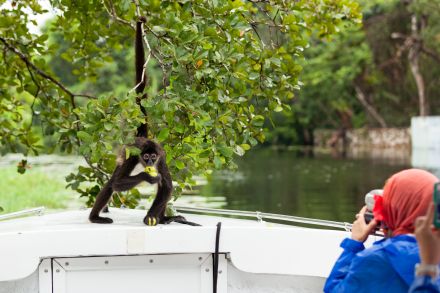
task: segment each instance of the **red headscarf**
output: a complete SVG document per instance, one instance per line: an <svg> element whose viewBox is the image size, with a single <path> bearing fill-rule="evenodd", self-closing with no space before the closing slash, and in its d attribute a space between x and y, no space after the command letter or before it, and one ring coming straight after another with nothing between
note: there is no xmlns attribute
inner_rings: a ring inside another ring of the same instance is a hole
<svg viewBox="0 0 440 293"><path fill-rule="evenodd" d="M433 198L434 184L440 180L430 173L426 171L418 169L409 169L397 173L390 177L386 182L384 188L382 206L375 207L375 218L382 218L384 223L392 232L392 236L395 236L414 232L414 222L417 217L425 215L429 205Z"/></svg>

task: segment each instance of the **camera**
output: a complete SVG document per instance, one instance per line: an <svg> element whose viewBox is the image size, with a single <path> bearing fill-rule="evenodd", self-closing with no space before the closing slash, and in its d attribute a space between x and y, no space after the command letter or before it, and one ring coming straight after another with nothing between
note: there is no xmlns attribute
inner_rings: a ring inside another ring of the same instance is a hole
<svg viewBox="0 0 440 293"><path fill-rule="evenodd" d="M374 200L375 195L383 196L383 190L381 189L376 189L372 190L365 195L365 203L367 207L367 211L365 213L365 221L367 224L374 218L373 209L375 205L375 198Z"/></svg>

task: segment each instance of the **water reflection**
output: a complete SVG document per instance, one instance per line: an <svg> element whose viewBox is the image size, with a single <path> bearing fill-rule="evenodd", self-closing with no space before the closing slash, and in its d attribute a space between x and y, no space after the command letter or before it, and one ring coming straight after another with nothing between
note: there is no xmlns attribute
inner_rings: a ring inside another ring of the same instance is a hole
<svg viewBox="0 0 440 293"><path fill-rule="evenodd" d="M369 150L361 149L349 150L345 154L328 150L317 151L312 149L275 150L266 148L253 150L237 161L239 167L237 172L216 172L207 183L201 178L197 180L200 185L193 193L184 195L177 200L176 205L186 205L202 207L221 208L267 212L340 221L352 221L355 214L363 204L365 194L372 189L381 188L386 180L391 174L411 166L427 169L440 177L440 152L414 152L411 160L410 151L403 149L383 149ZM35 168L51 174L55 180L64 181L64 176L75 169L78 164L83 163L79 157L64 157L52 156L28 157L29 163ZM0 158L0 166L14 166L23 156L11 154ZM74 204L79 204L75 199Z"/></svg>
<svg viewBox="0 0 440 293"><path fill-rule="evenodd" d="M245 157L238 161L239 173L216 173L207 185L201 187L200 192L210 203L210 198L217 199L224 197L222 208L269 212L340 221L352 221L354 215L363 204L365 194L372 189L381 188L388 177L395 172L410 167L410 158L408 154L397 159L390 159L390 157L371 157L359 154L347 153L347 157L336 157L330 153L306 153L295 151L278 151L270 149L259 149L248 153Z"/></svg>

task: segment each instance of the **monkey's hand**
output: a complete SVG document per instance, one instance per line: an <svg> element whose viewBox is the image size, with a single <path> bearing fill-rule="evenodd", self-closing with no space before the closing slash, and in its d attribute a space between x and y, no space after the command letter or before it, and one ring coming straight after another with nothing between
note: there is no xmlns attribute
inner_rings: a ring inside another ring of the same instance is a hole
<svg viewBox="0 0 440 293"><path fill-rule="evenodd" d="M155 225L159 224L159 220L158 218L153 216L148 216L148 215L144 218L143 222L148 226L157 226Z"/></svg>
<svg viewBox="0 0 440 293"><path fill-rule="evenodd" d="M147 166L146 168L145 166L145 172L150 175L150 176L155 177L159 174L158 173L155 167L151 166Z"/></svg>
<svg viewBox="0 0 440 293"><path fill-rule="evenodd" d="M159 183L159 185L162 179L162 177L160 173L156 176L154 177L147 173L142 173L144 174L143 179L144 180L151 184L154 184Z"/></svg>

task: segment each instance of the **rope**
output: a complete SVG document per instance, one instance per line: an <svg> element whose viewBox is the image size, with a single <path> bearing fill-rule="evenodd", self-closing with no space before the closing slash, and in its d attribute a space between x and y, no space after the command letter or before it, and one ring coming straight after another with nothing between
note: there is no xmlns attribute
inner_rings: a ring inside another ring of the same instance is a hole
<svg viewBox="0 0 440 293"><path fill-rule="evenodd" d="M213 293L217 293L218 270L219 248L219 244L221 227L221 222L218 222L217 225L216 234L215 247L215 251L213 255Z"/></svg>

